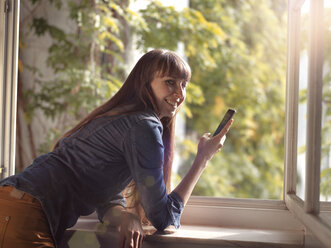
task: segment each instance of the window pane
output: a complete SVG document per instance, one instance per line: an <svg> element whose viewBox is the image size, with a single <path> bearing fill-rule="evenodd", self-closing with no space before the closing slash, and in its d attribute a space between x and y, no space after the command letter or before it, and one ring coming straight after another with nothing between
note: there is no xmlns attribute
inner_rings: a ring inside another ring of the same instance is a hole
<svg viewBox="0 0 331 248"><path fill-rule="evenodd" d="M193 161L199 137L205 132L213 133L228 108L232 107L236 109L235 121L228 135L222 151L213 158L195 188L193 194L210 196L231 197L281 199L283 183L283 157L285 101L286 53L286 1L273 1L273 5L268 1L243 1L238 4L232 1L190 1L191 7L201 12L205 19L216 24L224 34L224 43L216 47L210 47L210 56L206 67L196 66L198 58L190 57L189 62L192 67L192 83L202 88L203 98L200 105L188 104L193 117L187 119L186 129L187 137L181 147L181 156L182 160L178 175L183 176Z"/></svg>
<svg viewBox="0 0 331 248"><path fill-rule="evenodd" d="M331 67L330 69L331 61L331 1L324 1L324 24L324 51L323 80L322 107L322 138L321 171L320 198L321 201L331 201L331 138L330 140L331 134Z"/></svg>
<svg viewBox="0 0 331 248"><path fill-rule="evenodd" d="M280 199L282 195L283 179L285 92L286 70L287 0L275 1L211 1L190 0L188 8L165 6L170 1L135 1L145 3L143 7L128 11L128 1L119 1L110 5L105 1L97 1L93 8L73 4L69 6L55 6L48 2L38 3L38 9L33 2L22 5L21 20L27 20L26 24L21 26L22 44L20 52L22 56L20 76L21 93L19 115L18 144L29 144L18 147L17 168L21 169L38 154L49 151L58 137L94 108L114 94L125 79L125 75L130 69L128 65L136 62L135 52L160 47L178 51L179 44L183 44L182 49L192 69L192 80L187 89L187 97L183 112L185 140L178 140L176 160L179 164L175 185L191 164L195 154L199 138L204 133L214 131L229 106L237 110L234 123L222 151L213 158L194 191L194 195Z"/></svg>
<svg viewBox="0 0 331 248"><path fill-rule="evenodd" d="M300 57L299 80L299 98L298 121L298 141L297 174L297 194L300 198L304 199L305 195L305 186L306 146L306 135L307 113L307 95L308 61L308 32L309 10L309 1L305 1L301 9L301 21L300 25L301 30L300 35Z"/></svg>

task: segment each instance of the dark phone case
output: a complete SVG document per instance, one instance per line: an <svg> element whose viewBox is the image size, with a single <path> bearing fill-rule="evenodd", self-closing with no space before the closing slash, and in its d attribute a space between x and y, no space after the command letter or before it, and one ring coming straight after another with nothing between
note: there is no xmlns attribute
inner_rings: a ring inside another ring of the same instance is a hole
<svg viewBox="0 0 331 248"><path fill-rule="evenodd" d="M213 136L215 136L223 129L226 124L233 116L236 112L236 110L232 109L228 109L228 110L224 116L221 122L214 133Z"/></svg>

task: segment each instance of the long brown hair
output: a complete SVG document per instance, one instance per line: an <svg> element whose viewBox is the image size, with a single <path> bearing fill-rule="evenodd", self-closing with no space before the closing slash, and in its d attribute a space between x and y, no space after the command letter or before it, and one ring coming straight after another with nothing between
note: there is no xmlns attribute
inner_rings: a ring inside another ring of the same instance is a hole
<svg viewBox="0 0 331 248"><path fill-rule="evenodd" d="M63 135L60 140L56 143L54 148L58 147L61 139L69 136L85 127L90 121L100 117L114 114L114 110L116 109L116 114L125 114L143 111L150 108L153 109L156 114L159 114L159 110L156 103L151 87L151 83L155 76L170 76L187 81L189 81L191 76L191 71L189 65L179 56L174 52L162 49L156 49L148 52L142 56L136 64L119 90L115 95L106 102L95 109L83 119L74 127ZM169 194L170 190L171 172L173 159L174 141L175 116L171 118L162 118L161 120L163 127L164 159L164 163L163 168L165 185Z"/></svg>

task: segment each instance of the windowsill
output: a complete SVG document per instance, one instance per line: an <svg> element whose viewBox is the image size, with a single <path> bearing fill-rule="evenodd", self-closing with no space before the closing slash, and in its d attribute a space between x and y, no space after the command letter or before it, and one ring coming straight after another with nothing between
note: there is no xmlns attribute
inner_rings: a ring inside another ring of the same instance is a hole
<svg viewBox="0 0 331 248"><path fill-rule="evenodd" d="M197 244L209 246L226 247L302 247L303 243L303 232L297 231L264 230L250 229L228 228L201 226L191 226L183 225L180 229L176 230L173 229L167 230L163 233L156 233L146 236L146 241L169 243Z"/></svg>
<svg viewBox="0 0 331 248"><path fill-rule="evenodd" d="M144 248L153 247L174 247L174 243L178 247L239 247L265 247L263 248L272 247L303 247L304 237L304 232L296 230L292 231L276 230L247 229L216 227L204 226L182 225L180 229L176 229L171 227L162 232L158 232L152 227L144 227L146 236L144 239ZM100 227L98 220L89 218L81 218L75 226L67 231L69 243L71 248L85 247L88 244L81 243L89 240L89 247L94 247L91 243L97 243L95 247L107 247L117 247L118 239L118 232L114 230L105 232Z"/></svg>

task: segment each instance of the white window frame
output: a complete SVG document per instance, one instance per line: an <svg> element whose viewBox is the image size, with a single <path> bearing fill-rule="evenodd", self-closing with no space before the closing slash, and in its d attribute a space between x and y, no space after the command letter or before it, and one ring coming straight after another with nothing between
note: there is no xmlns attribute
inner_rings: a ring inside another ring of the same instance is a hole
<svg viewBox="0 0 331 248"><path fill-rule="evenodd" d="M299 52L300 20L300 8L303 2L303 0L292 1L290 23L288 39L289 44L288 59L288 87L290 87L288 100L286 125L288 134L285 150L287 155L285 162L286 175L285 179L286 183L285 188L285 203L288 208L304 225L306 229L310 232L323 244L327 247L331 244L331 227L325 220L325 215L330 214L330 202L320 202L320 174L321 152L321 121L322 99L322 86L323 50L322 37L323 17L323 0L310 0L309 42L308 53L308 57L309 63L308 68L307 111L306 156L306 169L305 200L303 200L296 195L296 170L297 144L296 140L290 140L291 137L296 139L297 129L297 120L298 102L293 96L298 96ZM290 123L292 121L296 124Z"/></svg>
<svg viewBox="0 0 331 248"><path fill-rule="evenodd" d="M18 52L19 36L19 0L6 0L1 2L0 11L0 71L0 94L1 98L0 107L0 129L1 133L0 138L0 179L15 174L15 157L16 121L17 91Z"/></svg>
<svg viewBox="0 0 331 248"><path fill-rule="evenodd" d="M193 224L245 228L296 230L302 230L307 234L312 233L319 242L327 247L331 244L331 226L325 222L325 216L331 216L331 202L319 202L320 193L319 189L320 185L321 124L322 80L323 52L321 44L322 37L321 30L323 20L321 16L324 8L322 0L310 0L310 13L309 56L307 115L307 136L305 200L300 199L296 193L297 163L298 104L299 87L300 31L300 23L301 7L305 0L288 0L288 6L287 75L286 98L285 138L284 177L284 188L283 201L273 200L240 199L213 198L192 196L185 209L182 219L182 224Z"/></svg>
<svg viewBox="0 0 331 248"><path fill-rule="evenodd" d="M285 135L285 156L284 161L285 167L283 200L236 199L192 196L185 208L182 218L182 224L264 229L299 230L305 232L310 232L325 246L331 244L331 227L323 221L324 214L331 213L331 203L319 203L319 197L321 128L322 54L322 48L317 41L322 40L320 31L317 27L321 26L321 13L323 13L323 0L310 0L311 28L309 47L308 106L307 131L306 192L304 201L296 195L297 155L298 105L299 60L300 12L304 0L288 0L288 41L287 72ZM2 98L0 109L0 128L1 132L0 147L0 161L4 169L1 178L14 174L16 111L17 70L18 66L19 0L4 0L10 7L8 12L3 11L6 5L0 6L0 33L3 38L0 42L0 69L1 81L0 94Z"/></svg>

